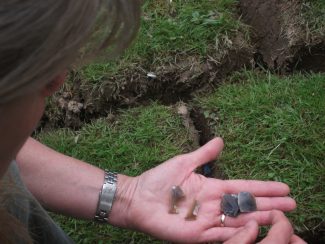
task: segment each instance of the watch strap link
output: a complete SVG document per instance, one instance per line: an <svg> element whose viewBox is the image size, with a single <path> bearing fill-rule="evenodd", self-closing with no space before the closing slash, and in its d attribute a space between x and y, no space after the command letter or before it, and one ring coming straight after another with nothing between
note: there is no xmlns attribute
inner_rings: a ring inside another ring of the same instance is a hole
<svg viewBox="0 0 325 244"><path fill-rule="evenodd" d="M104 177L104 182L101 190L99 194L99 199L98 203L95 217L95 221L99 222L100 223L106 223L108 222L108 218L111 211L117 188L117 173L113 172L108 172L110 171L105 170Z"/></svg>

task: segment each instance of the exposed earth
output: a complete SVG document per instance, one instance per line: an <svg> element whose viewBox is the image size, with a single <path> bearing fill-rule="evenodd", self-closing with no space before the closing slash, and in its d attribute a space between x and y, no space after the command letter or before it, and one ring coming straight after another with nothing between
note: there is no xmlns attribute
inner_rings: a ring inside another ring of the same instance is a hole
<svg viewBox="0 0 325 244"><path fill-rule="evenodd" d="M173 62L156 65L149 64L144 67L132 67L116 76L109 77L97 87L82 80L77 71L70 73L74 84L70 87L66 87L53 98L58 107L49 109L43 120L43 125L53 127L65 127L78 128L84 123L94 118L105 116L118 108L133 106L145 103L150 100L158 100L165 104L173 104L180 100L185 101L190 101L194 93L208 92L226 77L234 72L243 68L258 68L267 69L280 74L290 74L296 71L317 72L325 72L325 34L313 36L306 35L306 26L300 23L301 0L289 1L272 0L268 1L248 0L241 0L238 11L243 21L251 27L251 42L248 43L240 32L231 40L233 44L229 49L225 49L222 56L218 53L210 53L205 58L183 54L177 55ZM149 71L153 72L154 78L148 75Z"/></svg>
<svg viewBox="0 0 325 244"><path fill-rule="evenodd" d="M133 67L124 71L120 75L108 78L97 87L85 82L77 71L71 72L70 76L73 81L73 85L64 87L53 99L41 123L43 129L67 127L76 129L96 118L110 116L118 111L118 109L145 104L153 100L157 100L164 104L173 105L181 101L189 104L185 120L191 128L198 145L202 145L213 136L208 123L198 107L191 107L191 100L195 94L209 93L228 76L244 67L261 70L269 70L280 75L289 75L296 71L313 72L325 72L325 34L307 35L306 25L301 22L301 16L302 2L298 0L285 1L277 0L239 0L238 14L246 24L250 26L251 37L249 42L245 40L240 32L233 39L231 48L224 50L224 55L212 53L203 58L195 55L180 54L171 62L163 64L148 64L144 67ZM301 233L309 243L320 243L325 234L325 226L320 226L312 233ZM225 177L218 169L214 169L214 174L220 177ZM148 75L149 71L153 73Z"/></svg>

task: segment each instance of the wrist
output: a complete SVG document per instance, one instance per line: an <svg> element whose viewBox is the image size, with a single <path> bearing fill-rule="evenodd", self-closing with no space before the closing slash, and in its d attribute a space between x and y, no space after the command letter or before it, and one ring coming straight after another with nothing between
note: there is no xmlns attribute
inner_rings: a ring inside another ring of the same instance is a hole
<svg viewBox="0 0 325 244"><path fill-rule="evenodd" d="M130 212L132 208L132 202L137 184L138 178L136 177L131 177L119 174L118 173L117 182L117 189L111 211L108 219L108 223L115 226L126 228L130 228Z"/></svg>
<svg viewBox="0 0 325 244"><path fill-rule="evenodd" d="M95 220L100 223L104 223L107 222L112 208L112 205L115 199L115 196L117 188L117 175L116 173L105 170L104 177L104 182L101 190L99 194L99 197L96 211Z"/></svg>

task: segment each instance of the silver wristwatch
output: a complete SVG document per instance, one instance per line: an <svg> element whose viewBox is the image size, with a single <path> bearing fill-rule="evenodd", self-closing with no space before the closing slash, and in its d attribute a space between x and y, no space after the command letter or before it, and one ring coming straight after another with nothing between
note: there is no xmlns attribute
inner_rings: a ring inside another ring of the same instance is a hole
<svg viewBox="0 0 325 244"><path fill-rule="evenodd" d="M102 188L102 189L99 194L99 199L98 203L95 217L95 221L102 223L107 223L110 212L111 211L117 188L117 173L113 172L108 172L110 171L105 170L104 182Z"/></svg>

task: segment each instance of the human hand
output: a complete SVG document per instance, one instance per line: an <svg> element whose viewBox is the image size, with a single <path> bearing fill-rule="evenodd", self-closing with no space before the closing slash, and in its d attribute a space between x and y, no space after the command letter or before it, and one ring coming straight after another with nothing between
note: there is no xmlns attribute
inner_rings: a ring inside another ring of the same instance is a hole
<svg viewBox="0 0 325 244"><path fill-rule="evenodd" d="M282 212L276 210L270 211L269 217L272 226L267 235L263 240L258 243L263 244L274 244L272 243L281 244L303 244L307 243L299 237L293 233L293 229L289 221ZM250 221L240 230L231 238L223 244L236 244L240 243L243 244L247 244L254 243L259 233L259 228L258 224L254 221Z"/></svg>
<svg viewBox="0 0 325 244"><path fill-rule="evenodd" d="M232 237L239 229L251 220L255 220L260 225L268 225L273 223L269 217L271 210L276 209L284 211L288 211L293 210L296 206L295 201L287 196L289 192L288 186L282 183L244 180L222 180L207 178L194 172L196 168L208 162L213 160L219 155L223 148L223 142L221 138L216 138L197 150L193 152L175 157L131 180L128 187L124 187L120 193L122 199L129 199L119 211L123 213L124 223L118 223L117 206L112 209L111 220L113 224L147 233L160 239L178 242L195 243L213 241L225 241ZM220 221L222 213L220 207L220 203L223 195L241 192L242 191L248 191L256 197L257 211L251 213L241 214L237 218L226 217L223 228ZM169 214L171 187L178 184L184 192L186 197L178 204L179 210L179 214ZM194 200L199 202L200 208L196 220L190 221L184 219L188 211Z"/></svg>

